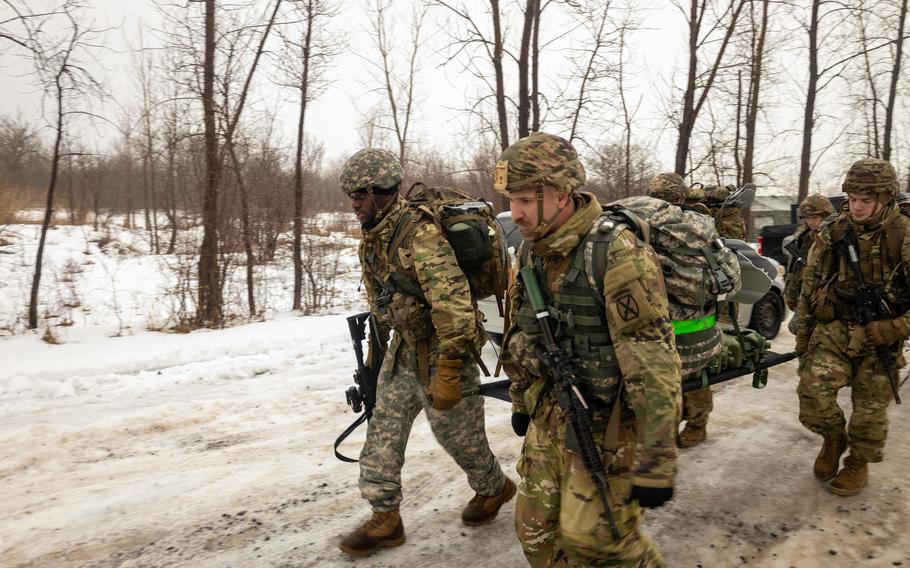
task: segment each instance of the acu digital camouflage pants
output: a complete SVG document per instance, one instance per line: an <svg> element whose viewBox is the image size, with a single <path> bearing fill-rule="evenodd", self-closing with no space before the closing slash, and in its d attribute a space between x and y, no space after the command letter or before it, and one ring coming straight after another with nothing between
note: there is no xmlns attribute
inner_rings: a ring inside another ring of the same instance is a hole
<svg viewBox="0 0 910 568"><path fill-rule="evenodd" d="M864 462L880 462L883 458L883 450L888 428L887 408L892 398L888 378L883 365L874 352L864 345L865 333L860 326L839 320L817 324L810 339L808 352L800 363L798 392L801 423L814 433L824 436L832 436L844 430L847 422L843 411L837 402L838 390L850 386L853 409L848 429L850 453Z"/></svg>
<svg viewBox="0 0 910 568"><path fill-rule="evenodd" d="M635 451L635 437L630 427L621 429L618 452L607 468L608 499L613 517L619 529L620 538L617 542L612 537L609 525L603 516L603 508L596 489L579 455L565 449L565 419L551 396L547 395L536 410L527 432L517 468L521 478L515 513L516 529L527 560L532 567L636 567L643 568L664 566L661 557L650 539L640 531L642 512L637 502L626 503L631 491L631 465ZM594 439L602 442L605 434L602 427ZM612 456L604 455L604 461L610 460Z"/></svg>
<svg viewBox="0 0 910 568"><path fill-rule="evenodd" d="M437 440L466 474L470 488L482 495L493 495L501 490L506 480L498 461L490 449L485 433L483 396L466 397L450 410L444 411L435 410L427 403L425 386L420 383L409 349L402 345L395 357L387 356L380 371L377 384L377 401L368 426L366 440L360 455L360 472L359 487L362 495L371 505L374 511L389 511L398 509L402 500L401 472L405 459L405 452L412 425L421 410L425 411L432 430ZM480 383L477 365L467 358L460 379L464 387ZM435 367L430 367L430 377L435 373Z"/></svg>

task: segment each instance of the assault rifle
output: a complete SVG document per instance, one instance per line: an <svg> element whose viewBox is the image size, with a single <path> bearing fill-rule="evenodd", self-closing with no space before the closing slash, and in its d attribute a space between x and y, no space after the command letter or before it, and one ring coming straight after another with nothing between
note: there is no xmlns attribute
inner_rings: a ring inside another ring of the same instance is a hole
<svg viewBox="0 0 910 568"><path fill-rule="evenodd" d="M354 385L350 386L345 392L347 403L355 413L362 413L352 424L339 435L334 444L334 452L337 459L355 464L358 460L344 456L338 452L338 447L358 426L372 417L372 412L376 402L376 391L378 374L385 352L385 347L378 338L379 329L374 317L368 312L363 312L346 318L353 346L357 367L353 375ZM362 343L367 337L369 342L369 351L370 361L364 362ZM368 322L370 330L368 338L365 330Z"/></svg>
<svg viewBox="0 0 910 568"><path fill-rule="evenodd" d="M550 325L547 307L533 267L527 266L520 270L520 277L524 283L533 308L537 316L544 342L543 346L538 346L538 354L553 382L555 396L558 404L566 415L573 434L578 445L583 463L595 486L604 510L604 518L608 523L614 540L619 541L619 532L611 511L607 496L608 490L604 465L592 431L592 410L579 389L578 370L572 361L564 355L555 341Z"/></svg>
<svg viewBox="0 0 910 568"><path fill-rule="evenodd" d="M804 267L806 266L806 259L803 258L799 249L797 239L794 238L787 243L783 248L791 257L796 265Z"/></svg>
<svg viewBox="0 0 910 568"><path fill-rule="evenodd" d="M858 260L858 255L853 239L853 231L849 227L844 236L834 243L835 251L840 254L852 270L857 286L852 298L854 312L859 323L864 327L873 321L890 319L891 314L883 295L881 286L868 284L864 281ZM882 362L888 375L890 388L896 404L901 404L899 393L898 372L895 358L888 345L876 345L875 350L878 357Z"/></svg>

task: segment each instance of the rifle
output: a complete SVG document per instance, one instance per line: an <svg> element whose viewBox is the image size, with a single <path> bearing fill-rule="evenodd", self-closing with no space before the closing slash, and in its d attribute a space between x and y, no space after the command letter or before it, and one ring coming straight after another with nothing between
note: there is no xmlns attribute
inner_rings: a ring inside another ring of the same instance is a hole
<svg viewBox="0 0 910 568"><path fill-rule="evenodd" d="M339 460L355 464L359 460L346 457L338 452L338 448L342 441L360 425L372 417L372 412L376 402L376 389L379 370L385 354L385 346L378 338L379 329L374 317L368 311L346 317L353 346L357 367L353 375L353 380L355 384L346 389L345 394L347 403L355 413L362 413L352 424L339 435L334 444L334 453ZM367 337L366 328L368 322L370 327L369 340L370 361L365 364L363 354L362 343Z"/></svg>
<svg viewBox="0 0 910 568"><path fill-rule="evenodd" d="M864 280L859 266L857 250L854 244L852 228L848 228L843 237L834 243L835 251L841 255L851 268L857 285L853 298L853 304L854 312L859 323L864 327L873 321L888 319L891 314L883 295L881 286L867 284ZM882 362L888 375L890 388L896 404L902 404L899 394L898 373L895 357L887 345L876 345L875 350L878 357Z"/></svg>
<svg viewBox="0 0 910 568"><path fill-rule="evenodd" d="M526 287L530 301L537 317L544 340L544 346L538 346L538 354L553 382L554 390L557 402L566 415L573 434L578 444L584 466L593 481L604 510L603 516L608 523L614 540L619 541L619 532L611 511L607 496L607 483L604 464L594 439L592 429L592 410L579 389L580 382L577 367L563 353L556 343L548 320L549 314L533 267L527 266L520 270L519 275Z"/></svg>
<svg viewBox="0 0 910 568"><path fill-rule="evenodd" d="M795 264L799 266L806 267L806 260L801 256L801 252L798 246L798 239L794 239L790 241L783 247L786 252L789 253Z"/></svg>

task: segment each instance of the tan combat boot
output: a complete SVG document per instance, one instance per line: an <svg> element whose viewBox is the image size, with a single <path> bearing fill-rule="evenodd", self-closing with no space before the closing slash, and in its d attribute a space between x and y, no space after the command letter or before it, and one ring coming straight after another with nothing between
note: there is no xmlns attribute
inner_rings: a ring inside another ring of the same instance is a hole
<svg viewBox="0 0 910 568"><path fill-rule="evenodd" d="M706 431L706 425L695 425L687 422L682 432L679 433L677 439L677 445L681 448L688 448L693 447L705 441L707 436Z"/></svg>
<svg viewBox="0 0 910 568"><path fill-rule="evenodd" d="M362 525L346 536L339 545L341 550L352 557L360 557L367 556L375 552L380 548L401 546L405 541L405 536L403 524L398 509L387 512L374 511L372 517Z"/></svg>
<svg viewBox="0 0 910 568"><path fill-rule="evenodd" d="M868 468L867 463L856 458L849 454L844 461L844 468L839 471L829 484L828 488L831 493L842 496L849 496L857 494L866 486L868 478Z"/></svg>
<svg viewBox="0 0 910 568"><path fill-rule="evenodd" d="M504 486L497 494L490 496L484 496L477 494L471 499L462 512L462 520L465 525L473 526L482 525L492 521L497 515L502 505L512 499L517 490L515 483L507 477Z"/></svg>
<svg viewBox="0 0 910 568"><path fill-rule="evenodd" d="M813 470L816 477L822 481L827 481L834 477L837 472L841 456L846 449L848 444L848 438L846 432L841 432L833 436L825 436L822 448L815 461Z"/></svg>

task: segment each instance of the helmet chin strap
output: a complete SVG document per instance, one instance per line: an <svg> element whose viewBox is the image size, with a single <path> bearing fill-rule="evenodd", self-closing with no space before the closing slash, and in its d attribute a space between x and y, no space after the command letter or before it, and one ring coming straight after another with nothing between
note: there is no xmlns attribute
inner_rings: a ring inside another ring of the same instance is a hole
<svg viewBox="0 0 910 568"><path fill-rule="evenodd" d="M547 219L544 219L543 204L544 197L543 186L538 184L536 188L536 192L537 210L539 223L534 230L532 240L537 241L547 235L550 226L568 205L568 199L566 205L557 208L553 215Z"/></svg>

